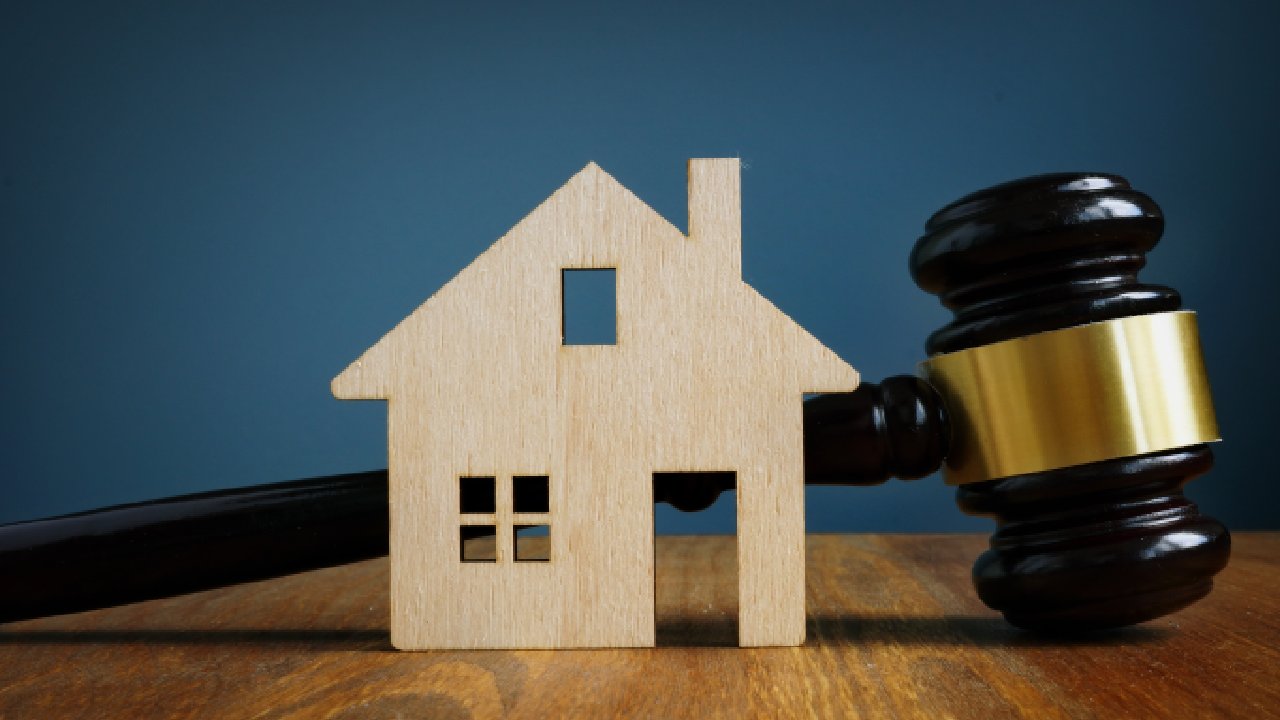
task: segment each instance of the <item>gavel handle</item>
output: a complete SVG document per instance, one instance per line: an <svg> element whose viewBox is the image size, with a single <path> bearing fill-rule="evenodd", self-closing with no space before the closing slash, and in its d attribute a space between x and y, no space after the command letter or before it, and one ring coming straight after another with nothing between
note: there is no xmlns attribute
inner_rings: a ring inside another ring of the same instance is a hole
<svg viewBox="0 0 1280 720"><path fill-rule="evenodd" d="M0 526L0 622L82 611L268 578L382 556L388 552L388 483L385 469L369 472L301 480L188 495ZM806 484L867 485L898 477L918 477L936 470L946 450L945 416L931 387L916 378L901 376L876 384L864 383L855 393L818 396L805 402ZM654 499L687 511L703 509L733 483L721 487L718 474L664 475L654 486Z"/></svg>
<svg viewBox="0 0 1280 720"><path fill-rule="evenodd" d="M179 496L52 518L0 526L0 578L6 588L0 592L0 622L95 609L273 577L385 555L388 550L387 473L383 470Z"/></svg>

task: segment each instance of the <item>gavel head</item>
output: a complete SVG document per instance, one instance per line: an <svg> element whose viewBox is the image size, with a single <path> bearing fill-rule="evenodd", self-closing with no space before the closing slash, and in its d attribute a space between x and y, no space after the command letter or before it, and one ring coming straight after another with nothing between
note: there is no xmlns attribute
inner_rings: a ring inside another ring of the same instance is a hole
<svg viewBox="0 0 1280 720"><path fill-rule="evenodd" d="M1206 442L1218 439L1192 313L1179 312L1181 298L1170 288L1139 283L1137 275L1163 231L1163 216L1154 202L1117 175L1056 173L1015 181L970 194L935 213L911 254L910 269L917 283L955 313L953 321L929 336L922 374L941 394L951 431L945 475L958 488L957 503L966 513L993 516L998 524L989 549L975 564L974 579L980 597L1017 626L1047 630L1115 627L1155 618L1186 606L1205 595L1229 556L1229 532L1183 496L1182 485L1210 469L1213 459Z"/></svg>

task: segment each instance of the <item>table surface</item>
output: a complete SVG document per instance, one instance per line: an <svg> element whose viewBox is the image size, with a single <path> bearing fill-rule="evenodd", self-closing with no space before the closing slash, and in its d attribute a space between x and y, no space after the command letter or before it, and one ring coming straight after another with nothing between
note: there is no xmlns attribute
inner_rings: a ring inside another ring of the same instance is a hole
<svg viewBox="0 0 1280 720"><path fill-rule="evenodd" d="M1069 641L1044 639L1012 628L975 599L968 568L986 542L977 535L811 535L807 542L808 642L797 648L736 649L734 543L731 537L658 537L658 649L396 653L388 644L387 561L382 559L120 608L0 625L0 718L193 717L424 718L511 717L1010 717L1280 717L1280 620L1276 613L1280 582L1280 533L1239 533L1231 560L1208 599L1175 615L1129 629Z"/></svg>

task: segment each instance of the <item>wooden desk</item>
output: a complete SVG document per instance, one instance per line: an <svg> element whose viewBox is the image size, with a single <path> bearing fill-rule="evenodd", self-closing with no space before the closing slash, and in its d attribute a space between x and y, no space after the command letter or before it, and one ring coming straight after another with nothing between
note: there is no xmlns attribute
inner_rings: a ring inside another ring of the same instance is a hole
<svg viewBox="0 0 1280 720"><path fill-rule="evenodd" d="M1209 599L1181 613L1137 628L1068 642L1046 640L1013 629L981 605L971 591L967 569L986 541L973 535L811 535L808 545L809 640L805 647L743 650L713 645L733 641L733 545L729 538L658 538L660 642L705 645L641 650L398 653L388 646L386 559L132 606L0 626L0 718L290 717L325 718L585 717L1061 717L1270 717L1280 715L1280 534L1237 534L1233 558Z"/></svg>

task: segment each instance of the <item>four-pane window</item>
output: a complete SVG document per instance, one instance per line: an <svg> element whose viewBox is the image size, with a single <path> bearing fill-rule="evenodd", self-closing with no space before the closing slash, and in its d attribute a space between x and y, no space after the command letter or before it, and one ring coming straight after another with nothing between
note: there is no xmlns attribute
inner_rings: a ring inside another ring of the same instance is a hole
<svg viewBox="0 0 1280 720"><path fill-rule="evenodd" d="M499 478L495 476L463 476L459 478L459 538L460 558L461 562L550 562L550 498L549 477L545 475L515 475L511 479L508 492L499 492ZM510 542L506 552L499 552L498 542Z"/></svg>

